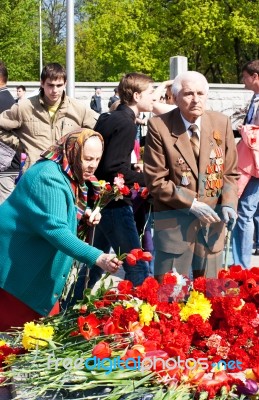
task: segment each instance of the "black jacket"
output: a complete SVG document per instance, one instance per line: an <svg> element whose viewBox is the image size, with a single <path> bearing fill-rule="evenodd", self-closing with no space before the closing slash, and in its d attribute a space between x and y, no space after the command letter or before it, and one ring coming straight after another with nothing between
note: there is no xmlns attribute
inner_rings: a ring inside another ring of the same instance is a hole
<svg viewBox="0 0 259 400"><path fill-rule="evenodd" d="M135 114L128 106L120 104L116 110L105 116L100 116L94 129L98 132L101 133L104 139L104 153L95 174L98 179L104 180L112 184L115 177L120 173L124 175L125 183L127 186L131 186L136 182L141 186L145 186L144 176L142 172L137 172L132 169L131 162L131 154L134 148L134 144L136 136ZM119 201L111 203L110 206L122 206L123 201ZM129 204L131 202L124 197L124 201Z"/></svg>
<svg viewBox="0 0 259 400"><path fill-rule="evenodd" d="M91 99L90 105L91 109L92 109L96 112L100 114L101 114L102 110L101 100L101 96L93 95Z"/></svg>
<svg viewBox="0 0 259 400"><path fill-rule="evenodd" d="M113 95L115 96L113 96L109 98L108 107L110 108L113 103L119 100L119 96Z"/></svg>

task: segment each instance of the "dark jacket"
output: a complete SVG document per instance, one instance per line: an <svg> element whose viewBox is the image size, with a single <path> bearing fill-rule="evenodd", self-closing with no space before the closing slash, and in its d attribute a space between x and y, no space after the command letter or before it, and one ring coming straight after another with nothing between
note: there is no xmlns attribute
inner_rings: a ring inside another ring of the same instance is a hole
<svg viewBox="0 0 259 400"><path fill-rule="evenodd" d="M100 114L101 114L102 110L101 101L101 96L93 95L91 99L90 105L91 109L92 109L96 112Z"/></svg>
<svg viewBox="0 0 259 400"><path fill-rule="evenodd" d="M115 177L120 173L124 175L125 183L126 185L131 186L136 182L141 186L145 186L144 176L143 173L134 171L131 165L131 154L134 148L134 144L136 136L135 114L128 106L120 104L117 109L110 114L106 119L100 116L94 129L98 132L101 133L104 139L104 152L96 173L97 178L104 180L112 184ZM122 206L130 203L129 199L124 198L123 201L110 202L110 207Z"/></svg>
<svg viewBox="0 0 259 400"><path fill-rule="evenodd" d="M15 102L14 98L6 87L2 87L4 88L0 88L0 113L8 109L10 109ZM0 174L14 172L19 172L20 168L20 151L17 151L13 158L12 162L10 167L8 168L3 172Z"/></svg>
<svg viewBox="0 0 259 400"><path fill-rule="evenodd" d="M108 107L110 108L113 103L119 100L120 100L119 96L115 95L109 98Z"/></svg>

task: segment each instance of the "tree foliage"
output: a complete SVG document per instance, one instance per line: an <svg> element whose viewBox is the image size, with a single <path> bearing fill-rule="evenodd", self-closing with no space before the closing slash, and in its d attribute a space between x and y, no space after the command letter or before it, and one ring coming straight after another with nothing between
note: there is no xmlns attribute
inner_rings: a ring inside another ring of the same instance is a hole
<svg viewBox="0 0 259 400"><path fill-rule="evenodd" d="M36 0L1 0L0 23L0 59L4 61L8 68L9 76L9 80L23 81L36 79L39 75L39 44L38 46L39 28L38 8Z"/></svg>
<svg viewBox="0 0 259 400"><path fill-rule="evenodd" d="M86 0L84 11L88 17L81 29L82 37L87 38L95 43L94 54L95 61L99 66L100 79L107 80L118 79L123 72L134 70L141 71L152 75L155 80L162 80L168 78L169 72L169 57L176 55L183 55L188 57L189 69L195 69L205 74L211 82L239 82L239 77L242 64L251 59L259 57L259 1L240 0L238 3L234 0L168 0L122 0L118 2L114 0ZM85 58L89 57L90 53L86 46ZM80 53L84 50L81 44Z"/></svg>
<svg viewBox="0 0 259 400"><path fill-rule="evenodd" d="M157 82L169 78L169 58L176 55L187 56L189 68L205 74L210 82L235 83L240 82L240 73L242 65L248 60L259 58L259 0L186 0L76 0L75 5L75 68L77 81L117 81L124 72L137 71L151 75ZM30 80L38 79L39 59L39 0L1 0L0 27L0 58L7 63L12 80ZM42 17L43 63L55 61L65 65L66 57L66 0L41 0Z"/></svg>

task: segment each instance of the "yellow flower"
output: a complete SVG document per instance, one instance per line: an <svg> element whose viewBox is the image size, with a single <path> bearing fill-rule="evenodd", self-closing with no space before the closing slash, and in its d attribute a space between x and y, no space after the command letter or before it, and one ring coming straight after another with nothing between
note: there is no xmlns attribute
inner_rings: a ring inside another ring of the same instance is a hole
<svg viewBox="0 0 259 400"><path fill-rule="evenodd" d="M0 347L6 345L6 342L4 340L0 340Z"/></svg>
<svg viewBox="0 0 259 400"><path fill-rule="evenodd" d="M107 182L104 180L99 180L99 182L100 186L104 187L105 186Z"/></svg>
<svg viewBox="0 0 259 400"><path fill-rule="evenodd" d="M123 305L126 309L134 307L135 311L139 312L139 310L142 304L143 304L143 300L137 299L139 298L135 298L131 300L130 301L126 300L123 301Z"/></svg>
<svg viewBox="0 0 259 400"><path fill-rule="evenodd" d="M33 322L29 322L24 325L24 329L23 334L22 343L25 349L34 349L38 346L43 347L47 347L49 343L52 339L54 334L54 329L52 326L48 325L43 326L45 325L36 324Z"/></svg>
<svg viewBox="0 0 259 400"><path fill-rule="evenodd" d="M190 296L185 306L184 305L180 312L180 316L182 321L187 321L189 317L190 316L194 314L200 314L204 321L205 321L209 318L212 311L211 301L206 298L203 293L198 293L200 292L194 290L190 292Z"/></svg>
<svg viewBox="0 0 259 400"><path fill-rule="evenodd" d="M149 326L154 316L154 312L156 308L156 305L152 306L149 304L143 304L140 306L139 319L141 324Z"/></svg>

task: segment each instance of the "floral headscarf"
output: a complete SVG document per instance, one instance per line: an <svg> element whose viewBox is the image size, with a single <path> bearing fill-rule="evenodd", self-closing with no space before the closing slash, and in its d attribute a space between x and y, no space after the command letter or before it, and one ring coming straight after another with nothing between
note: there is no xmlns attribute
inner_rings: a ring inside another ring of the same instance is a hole
<svg viewBox="0 0 259 400"><path fill-rule="evenodd" d="M81 128L72 132L71 132L64 136L55 144L41 154L41 157L51 160L61 165L63 170L68 176L70 180L72 189L75 195L75 204L77 208L77 217L78 221L83 217L87 204L88 187L83 179L82 162L82 155L85 142L92 136L97 136L103 144L103 138L99 133L87 128ZM98 194L100 189L100 185L96 177L92 176L89 180L91 183L95 194Z"/></svg>

